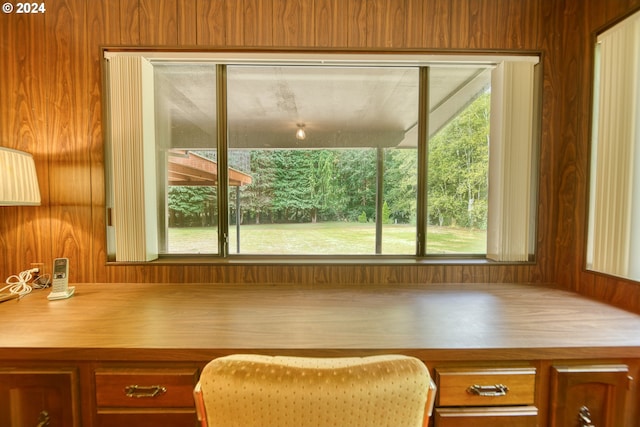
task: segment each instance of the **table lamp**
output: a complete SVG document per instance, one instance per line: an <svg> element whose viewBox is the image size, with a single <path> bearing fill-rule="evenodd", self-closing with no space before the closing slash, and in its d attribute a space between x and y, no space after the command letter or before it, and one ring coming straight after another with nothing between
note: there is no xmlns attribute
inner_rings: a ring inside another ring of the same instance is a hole
<svg viewBox="0 0 640 427"><path fill-rule="evenodd" d="M28 153L3 147L0 147L0 206L35 205L40 205L41 201L35 165L32 155Z"/></svg>

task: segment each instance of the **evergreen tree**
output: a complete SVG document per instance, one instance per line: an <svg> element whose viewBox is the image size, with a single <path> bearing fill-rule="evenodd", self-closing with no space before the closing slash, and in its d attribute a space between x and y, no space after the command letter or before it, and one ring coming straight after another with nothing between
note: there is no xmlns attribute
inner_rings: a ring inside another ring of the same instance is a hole
<svg viewBox="0 0 640 427"><path fill-rule="evenodd" d="M215 188L207 186L171 186L168 193L169 219L171 226L198 226L213 225L215 221L214 214L216 202L215 193Z"/></svg>
<svg viewBox="0 0 640 427"><path fill-rule="evenodd" d="M276 173L274 157L274 151L262 150L260 151L251 151L250 156L251 169L250 174L252 178L252 183L241 188L241 218L247 215L253 218L256 224L260 224L262 216L266 214L270 216L273 222L272 211Z"/></svg>

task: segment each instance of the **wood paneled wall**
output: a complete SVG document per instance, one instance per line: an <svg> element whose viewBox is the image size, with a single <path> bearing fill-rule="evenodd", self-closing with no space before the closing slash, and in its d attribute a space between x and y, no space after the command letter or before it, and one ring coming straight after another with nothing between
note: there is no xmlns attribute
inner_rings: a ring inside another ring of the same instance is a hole
<svg viewBox="0 0 640 427"><path fill-rule="evenodd" d="M591 104L590 95L592 79L592 53L595 40L595 32L609 26L634 12L640 10L640 0L614 0L604 1L590 0L585 7L584 18L578 24L573 36L577 58L587 58L566 68L568 74L573 72L580 77L576 84L576 92L582 94L566 106L571 119L576 121L576 134L570 137L576 147L564 152L561 160L563 174L575 181L565 190L563 185L559 189L560 196L572 190L576 195L573 201L567 200L561 204L560 216L564 217L567 225L571 225L571 229L559 230L557 239L559 255L556 268L556 281L569 289L640 313L640 283L586 271L582 268L585 264L587 202L588 187L589 149ZM571 257L571 251L576 255Z"/></svg>
<svg viewBox="0 0 640 427"><path fill-rule="evenodd" d="M586 209L592 35L594 30L640 7L639 0L164 0L47 0L45 14L0 14L0 145L29 151L35 155L43 202L41 207L0 207L0 278L22 270L35 260L50 263L54 257L70 257L73 282L308 282L312 283L481 282L556 282L568 288L640 311L640 288L637 283L610 279L582 271ZM102 92L100 46L160 46L326 48L399 49L525 49L542 51L544 76L537 263L523 266L408 265L404 266L342 265L105 265L104 167L101 100Z"/></svg>

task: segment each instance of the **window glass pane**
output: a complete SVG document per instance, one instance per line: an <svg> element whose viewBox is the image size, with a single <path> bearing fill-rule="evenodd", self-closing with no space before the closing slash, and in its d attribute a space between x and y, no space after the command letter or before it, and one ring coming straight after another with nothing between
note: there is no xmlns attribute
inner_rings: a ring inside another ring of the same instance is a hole
<svg viewBox="0 0 640 427"><path fill-rule="evenodd" d="M384 168L385 172L384 195L382 210L382 254L393 254L416 255L416 246L417 178L418 153L417 146L417 132L413 132L410 138L405 138L406 147L384 149Z"/></svg>
<svg viewBox="0 0 640 427"><path fill-rule="evenodd" d="M230 253L253 254L415 254L417 165L418 69L394 67L229 66L227 74L228 86L229 153L230 182L233 170L250 176L250 182L230 183ZM376 216L379 211L382 228L376 228Z"/></svg>
<svg viewBox="0 0 640 427"><path fill-rule="evenodd" d="M430 78L429 90L430 96L427 196L428 225L427 232L427 254L486 254L487 228L490 102L491 69L464 67L458 68L432 67L429 74Z"/></svg>
<svg viewBox="0 0 640 427"><path fill-rule="evenodd" d="M158 166L159 245L161 253L218 253L217 199L216 194L217 175L216 130L216 69L214 64L158 62L154 64L155 106L155 125Z"/></svg>

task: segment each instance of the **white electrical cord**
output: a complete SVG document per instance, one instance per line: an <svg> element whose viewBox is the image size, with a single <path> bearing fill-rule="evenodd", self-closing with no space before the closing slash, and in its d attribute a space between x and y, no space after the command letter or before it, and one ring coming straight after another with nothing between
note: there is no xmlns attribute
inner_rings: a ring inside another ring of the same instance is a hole
<svg viewBox="0 0 640 427"><path fill-rule="evenodd" d="M29 283L33 279L33 274L39 271L36 267L33 269L23 271L17 275L13 275L9 276L6 280L7 286L1 289L0 288L0 292L4 291L8 289L10 293L15 294L19 294L20 298L25 295L31 292L33 288Z"/></svg>

